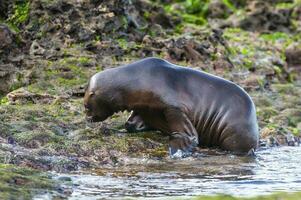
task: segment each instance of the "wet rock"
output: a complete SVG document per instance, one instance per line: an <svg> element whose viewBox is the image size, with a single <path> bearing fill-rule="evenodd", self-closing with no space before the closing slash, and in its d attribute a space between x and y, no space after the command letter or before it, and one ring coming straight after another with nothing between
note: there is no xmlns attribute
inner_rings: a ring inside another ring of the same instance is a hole
<svg viewBox="0 0 301 200"><path fill-rule="evenodd" d="M301 47L300 43L292 43L285 51L286 61L288 65L288 67L293 68L297 68L300 72L301 68Z"/></svg>
<svg viewBox="0 0 301 200"><path fill-rule="evenodd" d="M225 18L231 14L232 12L222 1L216 0L212 0L214 1L210 1L208 8L208 17L211 18Z"/></svg>
<svg viewBox="0 0 301 200"><path fill-rule="evenodd" d="M6 25L2 24L0 24L0 54L1 56L1 52L5 49L4 48L10 47L14 41L14 34Z"/></svg>
<svg viewBox="0 0 301 200"><path fill-rule="evenodd" d="M53 96L46 94L38 94L32 93L22 88L17 90L16 90L8 94L7 97L10 103L13 104L25 104L30 102L33 103L38 104L36 103L48 104L52 103L56 98Z"/></svg>
<svg viewBox="0 0 301 200"><path fill-rule="evenodd" d="M92 31L88 29L80 28L78 31L78 37L79 41L86 41L91 40L93 36L93 32Z"/></svg>
<svg viewBox="0 0 301 200"><path fill-rule="evenodd" d="M63 176L59 177L58 180L65 182L69 182L73 180L69 177Z"/></svg>
<svg viewBox="0 0 301 200"><path fill-rule="evenodd" d="M56 162L54 163L53 164L53 169L58 172L64 173L72 171L74 171L78 170L78 166L76 162L76 161L61 159L53 162Z"/></svg>
<svg viewBox="0 0 301 200"><path fill-rule="evenodd" d="M301 4L300 4L296 6L295 7L293 10L292 16L294 20L294 25L296 29L296 32L299 32L300 34L301 30Z"/></svg>
<svg viewBox="0 0 301 200"><path fill-rule="evenodd" d="M267 145L270 147L279 146L280 145L278 141L275 137L269 137L267 140Z"/></svg>
<svg viewBox="0 0 301 200"><path fill-rule="evenodd" d="M213 69L218 73L216 74L222 73L229 70L233 68L232 62L231 64L228 60L221 58L216 59L218 60L213 61Z"/></svg>
<svg viewBox="0 0 301 200"><path fill-rule="evenodd" d="M45 51L45 50L37 41L33 41L30 47L30 55L35 56L40 56L44 55Z"/></svg>
<svg viewBox="0 0 301 200"><path fill-rule="evenodd" d="M261 137L261 141L262 145L260 146L298 146L300 143L300 138L295 136L289 131L285 129L281 128L276 128L278 129L265 127L265 128L262 129L260 133Z"/></svg>
<svg viewBox="0 0 301 200"><path fill-rule="evenodd" d="M268 4L267 2L261 1L250 1L250 2L247 9L249 11L246 17L238 23L238 26L245 30L261 32L278 31L289 32L292 28L291 18L292 10L290 9L276 9Z"/></svg>
<svg viewBox="0 0 301 200"><path fill-rule="evenodd" d="M259 144L259 148L263 147L267 147L268 146L267 141L268 140L264 140L260 139Z"/></svg>
<svg viewBox="0 0 301 200"><path fill-rule="evenodd" d="M278 144L284 146L288 145L287 138L288 137L284 134L278 134L275 136L275 140L276 139Z"/></svg>
<svg viewBox="0 0 301 200"><path fill-rule="evenodd" d="M156 13L151 15L150 17L151 23L155 25L157 24L161 26L166 29L167 28L172 28L180 22L180 19L178 18L172 18L172 17L167 15L164 11L163 8L159 8ZM163 34L163 31L162 32Z"/></svg>
<svg viewBox="0 0 301 200"><path fill-rule="evenodd" d="M8 64L10 63L19 64L18 60L15 57L20 58L27 52L23 47L25 46L25 43L22 38L20 34L18 34L10 28L5 24L0 23L0 64Z"/></svg>
<svg viewBox="0 0 301 200"><path fill-rule="evenodd" d="M113 166L118 163L118 155L120 158L120 153L119 153L116 151L110 151L106 149L100 149L98 150L94 150L94 154L96 158L96 160L100 162L101 165L108 165Z"/></svg>
<svg viewBox="0 0 301 200"><path fill-rule="evenodd" d="M286 135L286 138L288 146L294 146L298 145L296 140L295 139L294 135L290 133Z"/></svg>
<svg viewBox="0 0 301 200"><path fill-rule="evenodd" d="M15 67L11 64L0 64L0 93L4 93L8 91L9 91L9 86L12 84L10 83L14 75L14 73Z"/></svg>
<svg viewBox="0 0 301 200"><path fill-rule="evenodd" d="M261 138L266 139L269 137L277 134L277 131L273 128L264 127L260 132Z"/></svg>
<svg viewBox="0 0 301 200"><path fill-rule="evenodd" d="M10 136L7 138L7 143L10 144L14 145L16 142L14 138Z"/></svg>
<svg viewBox="0 0 301 200"><path fill-rule="evenodd" d="M0 18L6 19L8 16L8 10L9 4L12 2L6 1L1 1L0 4Z"/></svg>
<svg viewBox="0 0 301 200"><path fill-rule="evenodd" d="M278 146L299 146L300 144L300 138L295 136L294 135L290 133L286 134L282 133L278 133L275 135L271 135L262 140L263 141L265 141L261 143L266 143L266 146L271 146L269 147Z"/></svg>
<svg viewBox="0 0 301 200"><path fill-rule="evenodd" d="M296 126L299 131L299 136L301 136L301 122L297 123L297 126Z"/></svg>
<svg viewBox="0 0 301 200"><path fill-rule="evenodd" d="M74 97L84 97L86 87L88 86L84 85L81 85L83 86L79 86L78 88L75 88L67 92L68 94Z"/></svg>
<svg viewBox="0 0 301 200"><path fill-rule="evenodd" d="M53 125L52 130L56 135L62 136L66 135L66 129L65 131L62 127L56 126L54 126Z"/></svg>
<svg viewBox="0 0 301 200"><path fill-rule="evenodd" d="M241 86L242 84L244 88L249 91L250 90L255 90L260 88L261 86L260 81L261 83L262 78L261 76L253 74L252 74L245 79L241 81L240 82Z"/></svg>
<svg viewBox="0 0 301 200"><path fill-rule="evenodd" d="M142 40L142 43L146 45L151 45L153 40L151 36L149 35L145 35Z"/></svg>
<svg viewBox="0 0 301 200"><path fill-rule="evenodd" d="M234 6L238 8L246 6L246 5L248 2L249 1L241 0L231 0L231 2Z"/></svg>
<svg viewBox="0 0 301 200"><path fill-rule="evenodd" d="M185 38L183 37L184 38L179 38L176 40L171 40L167 46L169 56L172 60L181 61L187 61L193 63L204 61L206 56L208 56L207 50L194 40Z"/></svg>

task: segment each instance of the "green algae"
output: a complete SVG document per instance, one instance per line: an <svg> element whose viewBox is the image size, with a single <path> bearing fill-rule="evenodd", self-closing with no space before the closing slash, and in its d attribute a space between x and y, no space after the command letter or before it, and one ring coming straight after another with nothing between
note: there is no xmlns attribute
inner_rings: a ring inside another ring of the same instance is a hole
<svg viewBox="0 0 301 200"><path fill-rule="evenodd" d="M35 131L30 131L18 133L14 134L13 138L14 137L17 143L23 146L31 148L35 147L36 148L40 146L42 146L47 143L57 143L65 139L64 137L56 135L56 134L50 131L45 130L47 131L33 130Z"/></svg>
<svg viewBox="0 0 301 200"><path fill-rule="evenodd" d="M281 32L276 32L272 33L265 33L260 35L260 38L264 39L264 40L273 42L274 43L278 42L291 43L293 41L293 37L287 33Z"/></svg>
<svg viewBox="0 0 301 200"><path fill-rule="evenodd" d="M94 66L94 61L90 57L84 56L80 56L78 57L66 57L54 62L50 61L42 68L45 70L42 70L36 79L34 83L26 87L29 91L34 93L43 94L47 93L53 95L61 94L86 84L88 79L96 70L94 67L91 69L84 69L88 66Z"/></svg>
<svg viewBox="0 0 301 200"><path fill-rule="evenodd" d="M16 1L13 8L14 10L13 15L11 16L7 19L7 23L9 23L18 33L19 31L18 27L23 23L29 18L30 6L30 2L28 1Z"/></svg>
<svg viewBox="0 0 301 200"><path fill-rule="evenodd" d="M207 23L206 17L208 12L208 6L209 0L204 1L194 0L187 0L185 1L184 1L177 3L185 9L183 10L179 9L181 10L176 9L170 4L166 4L165 3L164 8L167 13L178 15L182 17L183 19L184 24L189 24L202 25L206 25Z"/></svg>
<svg viewBox="0 0 301 200"><path fill-rule="evenodd" d="M4 97L0 99L0 105L7 105L8 103L9 102L7 97Z"/></svg>
<svg viewBox="0 0 301 200"><path fill-rule="evenodd" d="M123 128L127 113L115 116L114 118L107 120L112 125L108 128L87 128L82 106L82 99L69 101L65 108L66 101L58 102L54 104L38 104L6 105L1 108L5 110L5 114L0 116L6 119L2 123L9 126L2 132L2 136L6 137L10 137L14 139L18 145L28 148L40 149L51 154L70 155L89 155L93 156L93 152L97 150L102 150L106 151L113 150L125 154L138 156L145 155L152 157L159 157L167 155L166 146L161 143L167 144L167 138L158 133L150 132L130 134L120 133L119 129Z"/></svg>
<svg viewBox="0 0 301 200"><path fill-rule="evenodd" d="M263 108L258 107L257 110L257 115L261 117L259 118L262 118L262 120L267 120L271 118L273 116L277 115L279 113L275 108L271 106L272 107L261 107Z"/></svg>
<svg viewBox="0 0 301 200"><path fill-rule="evenodd" d="M32 169L22 167L18 167L11 165L4 164L0 164L0 195L2 199L32 199L33 196L37 194L42 193L49 191L54 190L56 186L54 181L50 179L48 175Z"/></svg>
<svg viewBox="0 0 301 200"><path fill-rule="evenodd" d="M287 83L283 84L279 83L280 84L276 83L278 84L273 84L272 87L274 89L278 92L282 94L294 95L298 95L298 91L295 90L295 85L291 83Z"/></svg>
<svg viewBox="0 0 301 200"><path fill-rule="evenodd" d="M238 9L235 7L231 1L232 0L222 0L222 1L230 10L235 11Z"/></svg>
<svg viewBox="0 0 301 200"><path fill-rule="evenodd" d="M127 43L126 39L122 38L118 38L120 39L117 39L117 41L120 47L125 50L128 48L128 41Z"/></svg>
<svg viewBox="0 0 301 200"><path fill-rule="evenodd" d="M294 0L291 2L280 2L276 3L275 7L278 9L292 9L301 4L301 1L299 0Z"/></svg>
<svg viewBox="0 0 301 200"><path fill-rule="evenodd" d="M296 200L301 198L301 193L297 192L295 193L280 193L269 195L253 197L233 197L229 195L210 196L203 196L190 198L190 199L195 200L281 200ZM180 199L182 198L177 198Z"/></svg>

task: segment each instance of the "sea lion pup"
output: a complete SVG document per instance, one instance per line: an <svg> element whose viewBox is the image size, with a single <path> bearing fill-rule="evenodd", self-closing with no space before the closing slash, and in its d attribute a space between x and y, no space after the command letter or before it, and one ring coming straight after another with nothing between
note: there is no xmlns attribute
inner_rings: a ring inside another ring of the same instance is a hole
<svg viewBox="0 0 301 200"><path fill-rule="evenodd" d="M200 71L176 65L162 59L154 58L146 58L130 64L102 71L93 75L86 90L84 98L84 102L87 118L94 122L103 121L116 112L125 110L133 111L126 124L127 129L131 131L141 131L147 129L153 129L158 130L169 135L170 139L169 146L171 155L181 153L190 153L196 146L219 147L224 150L240 154L245 154L257 148L259 137L258 128L254 103L250 97L242 88L235 84L222 78Z"/></svg>

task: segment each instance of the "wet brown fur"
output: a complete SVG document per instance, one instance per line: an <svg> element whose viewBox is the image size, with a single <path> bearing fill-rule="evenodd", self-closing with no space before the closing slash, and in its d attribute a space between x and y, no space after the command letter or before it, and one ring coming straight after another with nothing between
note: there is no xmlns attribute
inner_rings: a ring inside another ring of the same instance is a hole
<svg viewBox="0 0 301 200"><path fill-rule="evenodd" d="M184 149L194 143L200 146L217 146L225 150L241 153L247 152L257 147L258 143L258 128L254 103L246 92L234 83L207 73L175 65L164 60L155 58L147 58L128 65L123 66L103 71L96 74L91 78L85 94L84 101L87 112L87 116L93 121L103 121L115 112L124 110L133 111L129 119L128 123L133 122L129 125L134 125L142 120L146 127L159 130L170 135L171 137L170 145L175 148Z"/></svg>

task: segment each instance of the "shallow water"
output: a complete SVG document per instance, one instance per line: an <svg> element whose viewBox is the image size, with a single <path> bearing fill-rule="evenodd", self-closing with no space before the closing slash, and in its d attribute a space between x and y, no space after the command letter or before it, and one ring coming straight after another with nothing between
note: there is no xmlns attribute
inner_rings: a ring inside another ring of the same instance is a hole
<svg viewBox="0 0 301 200"><path fill-rule="evenodd" d="M179 196L210 195L221 193L237 196L250 196L266 194L278 191L301 191L301 169L300 165L301 151L301 147L277 147L258 151L256 158L241 157L208 152L202 153L198 158L188 158L180 160L148 161L137 160L127 166L100 170L88 173L74 174L73 175L63 174L58 176L71 177L73 185L72 190L71 199L95 199L104 198L119 199L122 197L141 197L156 198L172 196Z"/></svg>

